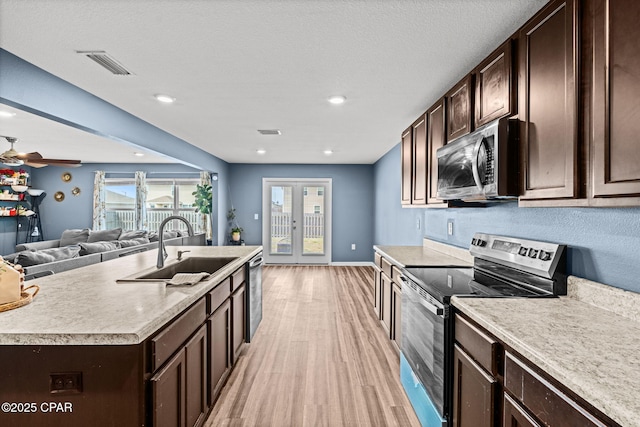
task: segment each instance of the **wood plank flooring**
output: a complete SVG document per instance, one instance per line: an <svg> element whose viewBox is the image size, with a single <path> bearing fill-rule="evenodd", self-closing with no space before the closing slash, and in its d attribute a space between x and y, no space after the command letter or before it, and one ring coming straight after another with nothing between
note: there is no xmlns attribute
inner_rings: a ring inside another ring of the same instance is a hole
<svg viewBox="0 0 640 427"><path fill-rule="evenodd" d="M245 349L205 424L206 427L237 426L420 426L399 381L399 357L373 312L373 269L369 267L317 266L268 266L263 269L263 320L252 341Z"/></svg>

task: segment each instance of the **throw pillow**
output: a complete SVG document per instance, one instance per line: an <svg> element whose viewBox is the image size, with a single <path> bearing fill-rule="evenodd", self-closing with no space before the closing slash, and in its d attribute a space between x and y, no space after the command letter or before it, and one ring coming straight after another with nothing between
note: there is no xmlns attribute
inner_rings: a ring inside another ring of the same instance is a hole
<svg viewBox="0 0 640 427"><path fill-rule="evenodd" d="M146 237L141 237L132 239L124 240L118 240L118 244L119 243L121 248L125 248L144 244L150 243L150 240Z"/></svg>
<svg viewBox="0 0 640 427"><path fill-rule="evenodd" d="M66 247L45 249L43 250L29 250L18 253L15 260L17 264L19 264L25 267L68 259L78 257L81 247L76 245L66 246Z"/></svg>
<svg viewBox="0 0 640 427"><path fill-rule="evenodd" d="M107 242L117 240L122 232L122 228L113 228L115 229L103 230L92 230L89 234L88 239L85 241L89 243L100 242Z"/></svg>
<svg viewBox="0 0 640 427"><path fill-rule="evenodd" d="M85 255L99 253L118 249L122 246L117 242L87 242L79 244L80 248L80 256Z"/></svg>
<svg viewBox="0 0 640 427"><path fill-rule="evenodd" d="M90 233L90 229L86 228L84 229L70 229L63 231L60 240L60 247L65 246L72 245L83 242L87 242Z"/></svg>
<svg viewBox="0 0 640 427"><path fill-rule="evenodd" d="M122 231L122 232L118 238L118 240L128 240L140 238L146 238L148 234L148 230L131 230L127 231Z"/></svg>
<svg viewBox="0 0 640 427"><path fill-rule="evenodd" d="M33 250L28 250L19 253L15 259L16 263L24 267L47 263L56 261L52 255Z"/></svg>

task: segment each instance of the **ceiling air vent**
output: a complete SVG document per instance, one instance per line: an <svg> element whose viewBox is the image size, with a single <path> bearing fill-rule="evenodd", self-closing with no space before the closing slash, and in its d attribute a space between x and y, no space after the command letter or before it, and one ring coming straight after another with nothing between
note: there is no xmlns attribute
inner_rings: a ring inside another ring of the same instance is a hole
<svg viewBox="0 0 640 427"><path fill-rule="evenodd" d="M133 73L129 71L117 61L112 57L104 51L76 51L78 53L85 56L94 61L115 75L132 75Z"/></svg>
<svg viewBox="0 0 640 427"><path fill-rule="evenodd" d="M281 131L277 129L259 129L258 132L263 135L281 135Z"/></svg>

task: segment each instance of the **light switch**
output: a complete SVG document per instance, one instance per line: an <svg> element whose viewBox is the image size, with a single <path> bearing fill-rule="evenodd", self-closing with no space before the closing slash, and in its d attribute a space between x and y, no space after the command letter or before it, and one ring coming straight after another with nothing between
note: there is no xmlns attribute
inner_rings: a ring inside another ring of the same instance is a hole
<svg viewBox="0 0 640 427"><path fill-rule="evenodd" d="M259 215L260 214L256 213L254 215L254 220L258 220L259 219Z"/></svg>

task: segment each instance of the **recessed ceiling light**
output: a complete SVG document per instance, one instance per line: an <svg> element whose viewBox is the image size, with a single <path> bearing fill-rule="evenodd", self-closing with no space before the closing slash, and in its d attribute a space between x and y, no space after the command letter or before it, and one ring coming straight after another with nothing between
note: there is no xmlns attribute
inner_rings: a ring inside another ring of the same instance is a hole
<svg viewBox="0 0 640 427"><path fill-rule="evenodd" d="M333 153L333 151L331 150L324 150L324 154L327 155L332 155Z"/></svg>
<svg viewBox="0 0 640 427"><path fill-rule="evenodd" d="M280 135L283 133L278 129L258 129L258 132L263 135Z"/></svg>
<svg viewBox="0 0 640 427"><path fill-rule="evenodd" d="M144 153L138 152L134 152L133 154L135 155L133 156L142 157L144 156Z"/></svg>
<svg viewBox="0 0 640 427"><path fill-rule="evenodd" d="M12 112L6 111L0 111L0 117L12 117L16 115L17 114Z"/></svg>
<svg viewBox="0 0 640 427"><path fill-rule="evenodd" d="M266 154L266 150L264 149L260 149L256 150L256 153L260 155L262 155Z"/></svg>
<svg viewBox="0 0 640 427"><path fill-rule="evenodd" d="M175 102L176 99L175 98L168 95L161 94L157 94L153 96L159 101L163 103L170 103L168 104Z"/></svg>
<svg viewBox="0 0 640 427"><path fill-rule="evenodd" d="M342 104L346 101L346 97L342 95L333 95L335 96L330 96L328 99L329 102L336 105Z"/></svg>

